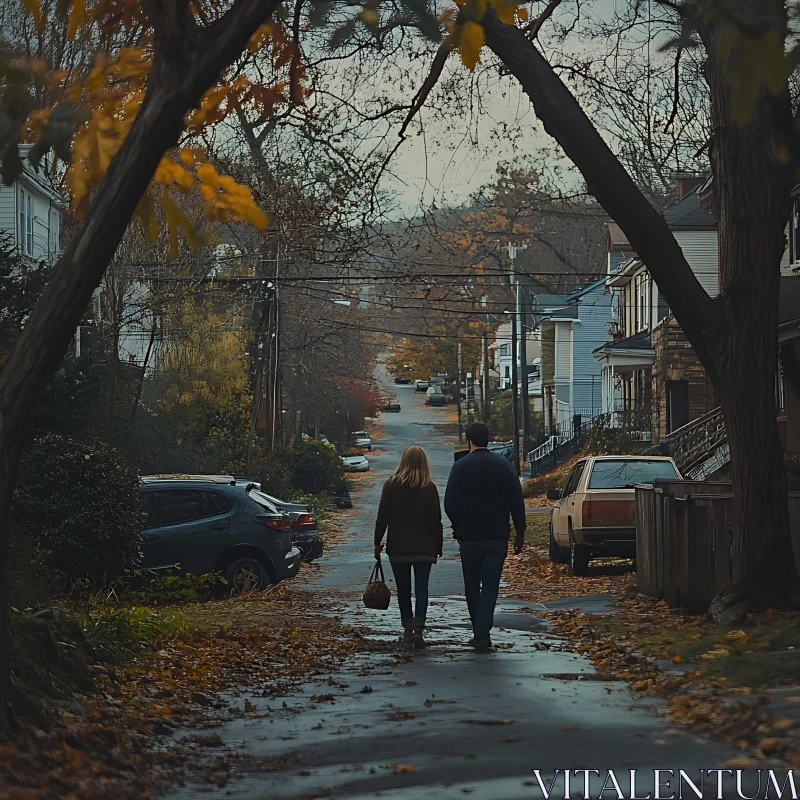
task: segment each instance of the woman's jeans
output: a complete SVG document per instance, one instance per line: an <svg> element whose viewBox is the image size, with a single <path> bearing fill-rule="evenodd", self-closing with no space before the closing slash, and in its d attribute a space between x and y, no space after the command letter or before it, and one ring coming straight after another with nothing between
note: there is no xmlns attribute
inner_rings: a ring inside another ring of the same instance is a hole
<svg viewBox="0 0 800 800"><path fill-rule="evenodd" d="M396 585L398 603L403 624L411 624L413 620L418 623L424 623L426 618L428 602L428 587L432 563L414 563L390 561ZM416 612L412 613L412 603L411 599L412 585L411 574L414 570L414 590L416 602Z"/></svg>

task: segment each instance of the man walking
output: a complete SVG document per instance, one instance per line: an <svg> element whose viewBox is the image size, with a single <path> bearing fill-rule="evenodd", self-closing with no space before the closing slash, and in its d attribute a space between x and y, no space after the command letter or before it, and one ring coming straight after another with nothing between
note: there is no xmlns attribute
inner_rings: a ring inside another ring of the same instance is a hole
<svg viewBox="0 0 800 800"><path fill-rule="evenodd" d="M459 543L466 598L474 634L469 643L477 649L490 649L491 643L490 634L504 560L507 554L510 529L509 519L512 518L516 532L515 553L521 552L524 544L526 517L520 482L512 465L507 459L488 450L489 433L483 423L475 423L467 429L468 455L458 460L452 467L445 494L445 511L452 524L454 535Z"/></svg>

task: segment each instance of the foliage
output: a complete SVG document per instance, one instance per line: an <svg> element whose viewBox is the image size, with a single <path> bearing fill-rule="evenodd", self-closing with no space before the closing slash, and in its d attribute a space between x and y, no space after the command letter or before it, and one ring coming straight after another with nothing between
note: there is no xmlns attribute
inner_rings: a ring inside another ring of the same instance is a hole
<svg viewBox="0 0 800 800"><path fill-rule="evenodd" d="M490 436L505 441L513 437L513 399L511 390L507 390L496 396L491 404L489 424ZM543 432L544 428L542 413L535 410L535 403L533 399L529 399L529 420L531 441L536 441ZM520 419L520 428L523 426Z"/></svg>
<svg viewBox="0 0 800 800"><path fill-rule="evenodd" d="M611 415L604 414L595 418L590 426L587 438L587 448L589 453L593 455L621 455L634 453L642 449L641 442L634 441L631 436L631 430L625 426L612 426Z"/></svg>
<svg viewBox="0 0 800 800"><path fill-rule="evenodd" d="M80 0L68 0L54 4L29 0L22 5L19 30L8 28L10 38L25 30L25 38L38 44L37 58L0 58L3 89L0 93L0 150L3 180L10 183L23 168L18 148L19 139L35 143L27 158L35 168L43 166L55 175L55 164L42 160L51 148L66 167L65 180L78 215L82 217L94 192L130 130L145 97L147 82L153 65L152 20L135 4L88 4ZM268 223L265 213L255 204L249 189L217 171L200 139L204 131L243 109L266 121L280 105L302 101L307 91L305 70L281 21L273 20L261 26L249 41L249 53L262 55L275 69L258 71L259 81L250 73L225 74L202 97L197 108L187 114L185 139L161 160L149 190L138 204L136 215L143 229L154 239L163 227L155 208L163 210L172 256L177 255L179 233L193 246L200 245L194 219L182 208L181 197L190 197L208 221L242 220L262 229ZM215 3L199 3L192 11L206 25L226 10ZM64 63L48 63L42 56L65 52L65 45L82 54L93 53L94 58L64 58ZM48 47L52 40L61 40L61 47Z"/></svg>
<svg viewBox="0 0 800 800"><path fill-rule="evenodd" d="M527 9L517 7L517 3L506 0L456 0L457 9L447 9L442 16L448 32L447 44L458 49L462 62L470 71L474 71L480 59L485 37L482 22L489 5L502 22L512 25L518 20L523 23L528 17Z"/></svg>
<svg viewBox="0 0 800 800"><path fill-rule="evenodd" d="M16 528L24 528L26 534L41 550L51 568L71 579L87 576L95 580L107 572L116 573L136 566L139 558L139 534L146 520L139 498L139 486L137 472L114 450L103 443L85 444L64 436L49 434L38 439L23 456L18 487L14 498L12 518Z"/></svg>
<svg viewBox="0 0 800 800"><path fill-rule="evenodd" d="M304 440L299 443L293 443L276 451L267 458L260 472L262 486L266 492L281 499L296 496L298 492L310 495L315 495L330 489L338 488L344 481L344 473L341 461L334 447L319 440Z"/></svg>
<svg viewBox="0 0 800 800"><path fill-rule="evenodd" d="M14 245L11 234L0 233L0 336L6 337L22 327L42 293L49 277L50 271L49 265L42 263L33 263L23 258Z"/></svg>
<svg viewBox="0 0 800 800"><path fill-rule="evenodd" d="M87 641L98 658L104 662L119 665L131 660L144 649L155 645L166 636L181 629L183 625L181 615L173 613L156 612L149 608L117 606L111 603L101 602L95 604L89 617L82 627Z"/></svg>
<svg viewBox="0 0 800 800"><path fill-rule="evenodd" d="M406 376L412 379L426 379L441 374L455 375L458 370L458 348L460 342L462 354L461 360L464 372L474 371L481 359L481 338L487 329L484 323L471 320L445 318L426 327L427 333L425 337L409 336L396 343L392 353L386 360L386 367L392 374Z"/></svg>

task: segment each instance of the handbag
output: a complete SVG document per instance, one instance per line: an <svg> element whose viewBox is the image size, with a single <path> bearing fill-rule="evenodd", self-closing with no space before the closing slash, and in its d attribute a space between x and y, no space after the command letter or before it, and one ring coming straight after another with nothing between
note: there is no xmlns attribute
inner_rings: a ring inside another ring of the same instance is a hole
<svg viewBox="0 0 800 800"><path fill-rule="evenodd" d="M385 578L382 565L380 558L378 558L369 578L368 584L363 594L363 603L367 608L383 610L387 610L390 604L391 595L391 591L385 582Z"/></svg>

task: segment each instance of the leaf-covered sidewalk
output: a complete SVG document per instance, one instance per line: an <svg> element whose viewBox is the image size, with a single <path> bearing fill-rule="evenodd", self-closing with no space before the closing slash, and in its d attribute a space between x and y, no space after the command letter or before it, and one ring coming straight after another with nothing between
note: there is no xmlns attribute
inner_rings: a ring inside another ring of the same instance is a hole
<svg viewBox="0 0 800 800"><path fill-rule="evenodd" d="M545 603L558 598L608 594L612 598L614 613L590 615L575 607L543 612L556 633L567 639L579 653L591 659L601 679L625 681L634 693L655 695L668 701L661 713L676 722L720 739L743 752L737 762L743 769L763 764L764 759L779 759L800 769L800 615L793 612L750 613L745 621L733 627L717 626L701 616L693 616L637 594L632 562L610 559L593 561L589 578L574 578L565 566L550 563L545 544L546 517L533 520L528 532L529 547L519 556L509 556L505 573L507 596Z"/></svg>
<svg viewBox="0 0 800 800"><path fill-rule="evenodd" d="M241 756L225 747L219 735L204 730L227 719L252 712L253 704L237 699L241 689L264 696L284 694L314 676L330 672L359 650L375 647L328 612L329 605L315 593L285 585L266 593L182 607L186 623L180 632L163 637L155 649L123 669L90 664L97 688L57 703L50 724L23 722L20 733L10 742L0 742L0 796L21 800L25 798L85 800L145 798L160 789L188 780L224 786Z"/></svg>

